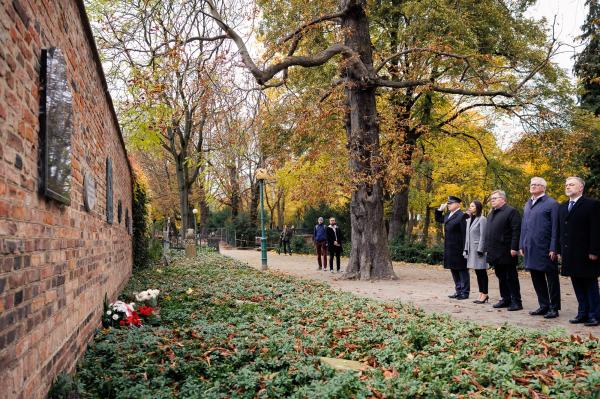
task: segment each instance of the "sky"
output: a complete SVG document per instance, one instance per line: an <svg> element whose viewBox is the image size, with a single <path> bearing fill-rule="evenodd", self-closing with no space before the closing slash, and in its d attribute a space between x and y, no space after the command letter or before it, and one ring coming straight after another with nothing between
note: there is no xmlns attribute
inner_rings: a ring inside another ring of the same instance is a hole
<svg viewBox="0 0 600 399"><path fill-rule="evenodd" d="M538 0L536 4L528 10L527 15L537 18L545 17L550 23L556 18L556 27L555 31L559 41L571 46L582 46L575 38L581 34L580 27L584 22L587 12L585 5L585 0ZM557 56L557 61L562 68L567 70L572 77L573 59L575 48L565 46L562 53Z"/></svg>
<svg viewBox="0 0 600 399"><path fill-rule="evenodd" d="M566 44L556 56L555 60L562 69L566 70L569 76L573 79L574 54L582 49L582 44L576 39L581 33L580 27L584 23L587 13L587 8L585 5L585 0L539 0L527 11L526 15L537 19L545 17L550 25L556 16L555 34L559 42ZM508 148L511 144L521 136L523 129L520 122L516 119L504 120L497 123L494 132L499 146L504 149Z"/></svg>

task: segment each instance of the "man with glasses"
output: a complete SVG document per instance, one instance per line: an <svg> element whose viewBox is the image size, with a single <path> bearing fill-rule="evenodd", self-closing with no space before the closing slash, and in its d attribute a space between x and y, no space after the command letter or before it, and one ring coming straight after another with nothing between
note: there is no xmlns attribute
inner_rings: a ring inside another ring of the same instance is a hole
<svg viewBox="0 0 600 399"><path fill-rule="evenodd" d="M565 193L569 200L561 204L558 211L558 250L562 260L561 275L570 276L578 303L578 311L577 316L569 321L574 324L582 323L586 326L598 326L600 322L600 294L598 280L600 273L600 202L583 196L584 182L580 177L568 177L565 184Z"/></svg>
<svg viewBox="0 0 600 399"><path fill-rule="evenodd" d="M547 183L542 177L532 177L530 184L531 197L524 206L523 220L521 228L520 247L520 253L524 258L525 269L529 271L538 300L539 308L528 313L533 316L541 315L548 319L558 317L560 308L560 293L559 274L556 251L558 205L557 201L545 194Z"/></svg>
<svg viewBox="0 0 600 399"><path fill-rule="evenodd" d="M497 190L491 193L490 199L492 210L488 216L485 247L488 263L495 269L495 273L499 281L501 299L492 307L497 308L506 308L510 311L523 310L517 270L519 244L521 225L521 217L517 210L506 203L506 192Z"/></svg>

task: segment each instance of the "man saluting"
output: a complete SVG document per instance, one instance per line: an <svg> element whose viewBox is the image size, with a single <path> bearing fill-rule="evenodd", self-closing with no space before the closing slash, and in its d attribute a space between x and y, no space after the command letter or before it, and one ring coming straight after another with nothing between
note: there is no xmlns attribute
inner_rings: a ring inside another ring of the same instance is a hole
<svg viewBox="0 0 600 399"><path fill-rule="evenodd" d="M461 199L455 196L449 196L447 203L443 204L435 212L435 220L440 223L444 223L444 231L445 235L444 246L444 268L451 270L452 275L455 285L455 293L448 296L454 299L463 300L469 298L470 286L470 278L466 260L463 255L466 233L466 221L464 213L460 209ZM444 211L447 209L449 211L444 217Z"/></svg>

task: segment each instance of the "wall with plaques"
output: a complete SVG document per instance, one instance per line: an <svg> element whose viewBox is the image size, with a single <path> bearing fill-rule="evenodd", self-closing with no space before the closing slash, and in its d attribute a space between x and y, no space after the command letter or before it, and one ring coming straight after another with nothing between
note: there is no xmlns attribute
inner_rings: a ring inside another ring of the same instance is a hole
<svg viewBox="0 0 600 399"><path fill-rule="evenodd" d="M54 377L63 371L71 371L99 324L104 293L114 300L131 275L132 251L129 213L132 208L132 176L123 141L92 36L82 0L0 0L0 398L44 398ZM51 64L42 54L51 50Z"/></svg>

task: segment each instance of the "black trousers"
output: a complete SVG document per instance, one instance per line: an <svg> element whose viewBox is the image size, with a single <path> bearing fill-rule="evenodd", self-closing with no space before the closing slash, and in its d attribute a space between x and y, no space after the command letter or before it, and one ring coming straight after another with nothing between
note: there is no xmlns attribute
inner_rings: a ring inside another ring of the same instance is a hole
<svg viewBox="0 0 600 399"><path fill-rule="evenodd" d="M479 286L479 292L484 294L487 295L488 293L488 277L487 270L485 269L475 269L475 273L477 278L478 288Z"/></svg>
<svg viewBox="0 0 600 399"><path fill-rule="evenodd" d="M288 254L287 253L291 254L292 252L291 253L290 241L282 240L282 245L284 254Z"/></svg>
<svg viewBox="0 0 600 399"><path fill-rule="evenodd" d="M561 310L560 295L560 290L559 275L558 271L546 272L535 270L530 270L531 277L534 288L538 299L539 307L544 309Z"/></svg>
<svg viewBox="0 0 600 399"><path fill-rule="evenodd" d="M598 278L594 277L571 277L572 283L578 303L578 316L599 319L600 317L600 292Z"/></svg>
<svg viewBox="0 0 600 399"><path fill-rule="evenodd" d="M511 303L522 304L517 269L516 265L513 264L509 265L494 265L495 273L499 281L499 287L502 300Z"/></svg>
<svg viewBox="0 0 600 399"><path fill-rule="evenodd" d="M330 259L329 260L329 266L330 270L333 270L333 265L334 255L336 259L337 272L338 271L339 271L341 266L340 265L340 259L342 250L341 246L330 245L332 246L328 246Z"/></svg>
<svg viewBox="0 0 600 399"><path fill-rule="evenodd" d="M452 276L455 284L455 290L456 294L463 296L469 296L470 290L470 277L468 269L461 269L457 270L455 269L451 269Z"/></svg>

